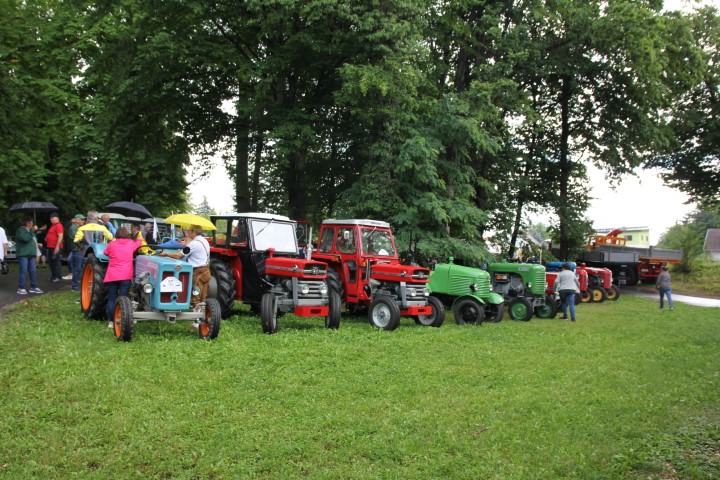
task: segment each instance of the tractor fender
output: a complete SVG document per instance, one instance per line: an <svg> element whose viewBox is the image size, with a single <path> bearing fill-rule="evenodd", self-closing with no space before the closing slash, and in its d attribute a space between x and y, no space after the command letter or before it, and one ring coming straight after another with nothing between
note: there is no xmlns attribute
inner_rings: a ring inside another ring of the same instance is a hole
<svg viewBox="0 0 720 480"><path fill-rule="evenodd" d="M107 244L103 243L92 243L85 249L84 256L86 258L89 253L93 253L98 260L104 263L109 262L109 257L104 253L106 248Z"/></svg>
<svg viewBox="0 0 720 480"><path fill-rule="evenodd" d="M455 298L450 308L451 311L454 311L455 306L460 302L467 299L472 299L478 302L482 305L485 305L486 301L481 298L477 296L471 295L463 295Z"/></svg>
<svg viewBox="0 0 720 480"><path fill-rule="evenodd" d="M505 300L503 296L503 295L494 292L490 292L487 299L487 303L494 305L498 305L503 303Z"/></svg>

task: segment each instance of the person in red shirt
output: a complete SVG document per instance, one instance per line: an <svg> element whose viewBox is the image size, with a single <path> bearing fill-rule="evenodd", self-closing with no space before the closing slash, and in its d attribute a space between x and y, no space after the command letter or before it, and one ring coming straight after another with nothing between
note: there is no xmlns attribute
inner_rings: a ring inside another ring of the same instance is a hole
<svg viewBox="0 0 720 480"><path fill-rule="evenodd" d="M109 257L109 262L104 279L104 283L108 288L107 315L109 320L108 328L114 328L115 305L117 296L127 296L130 288L134 273L134 253L141 245L142 241L138 239L134 240L130 238L130 234L125 227L119 227L116 233L116 239L108 243L104 253Z"/></svg>
<svg viewBox="0 0 720 480"><path fill-rule="evenodd" d="M62 274L61 257L60 253L64 235L64 229L57 212L53 212L50 216L51 225L48 229L45 238L45 245L47 248L47 261L49 265L51 273L51 282L59 282L62 278Z"/></svg>

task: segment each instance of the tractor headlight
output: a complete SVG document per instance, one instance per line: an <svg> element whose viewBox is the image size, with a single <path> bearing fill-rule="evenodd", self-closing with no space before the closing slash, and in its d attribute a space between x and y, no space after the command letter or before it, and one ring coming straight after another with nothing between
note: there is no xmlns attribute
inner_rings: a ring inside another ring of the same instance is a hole
<svg viewBox="0 0 720 480"><path fill-rule="evenodd" d="M322 284L320 288L320 292L323 296L327 295L328 291L328 288L326 284Z"/></svg>
<svg viewBox="0 0 720 480"><path fill-rule="evenodd" d="M309 293L310 289L309 285L305 284L303 284L302 286L301 284L300 290L302 295L306 295Z"/></svg>
<svg viewBox="0 0 720 480"><path fill-rule="evenodd" d="M408 287L407 294L408 292L408 296L413 297L417 296L417 292L416 288L411 288L413 287L409 288Z"/></svg>
<svg viewBox="0 0 720 480"><path fill-rule="evenodd" d="M143 290L146 294L150 294L153 290L154 288L152 284L151 283L147 283L142 286Z"/></svg>
<svg viewBox="0 0 720 480"><path fill-rule="evenodd" d="M471 284L470 287L471 291L476 292L477 290L477 285L475 284Z"/></svg>
<svg viewBox="0 0 720 480"><path fill-rule="evenodd" d="M528 282L527 286L528 286L529 289L532 289L532 282Z"/></svg>
<svg viewBox="0 0 720 480"><path fill-rule="evenodd" d="M424 288L423 294L425 297L429 297L430 295L430 290L428 288Z"/></svg>
<svg viewBox="0 0 720 480"><path fill-rule="evenodd" d="M199 287L197 286L193 286L192 291L192 296L196 296L200 295L201 291Z"/></svg>

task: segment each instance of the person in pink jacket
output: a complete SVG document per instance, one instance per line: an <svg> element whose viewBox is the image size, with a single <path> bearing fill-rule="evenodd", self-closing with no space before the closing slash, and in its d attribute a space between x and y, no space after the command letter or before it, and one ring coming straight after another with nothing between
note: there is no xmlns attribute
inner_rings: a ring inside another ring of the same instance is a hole
<svg viewBox="0 0 720 480"><path fill-rule="evenodd" d="M116 233L116 239L108 243L104 253L109 257L109 264L105 274L104 283L106 284L108 291L107 314L109 319L108 328L113 328L114 324L114 315L116 299L118 295L127 297L134 273L134 253L141 245L141 240L132 240L128 231L125 227L119 227Z"/></svg>

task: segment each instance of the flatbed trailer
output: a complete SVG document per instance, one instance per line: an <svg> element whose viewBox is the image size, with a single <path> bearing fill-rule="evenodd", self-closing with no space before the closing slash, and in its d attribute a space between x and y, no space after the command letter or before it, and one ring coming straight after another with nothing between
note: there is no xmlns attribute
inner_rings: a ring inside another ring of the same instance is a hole
<svg viewBox="0 0 720 480"><path fill-rule="evenodd" d="M586 251L582 252L579 257L579 261L593 267L602 267L610 269L613 274L613 281L619 285L635 285L640 281L647 284L654 284L661 270L664 265L681 263L683 256L683 251L653 247L636 247L626 246L626 239L617 235L623 230L617 229L606 235L593 235L589 237Z"/></svg>

